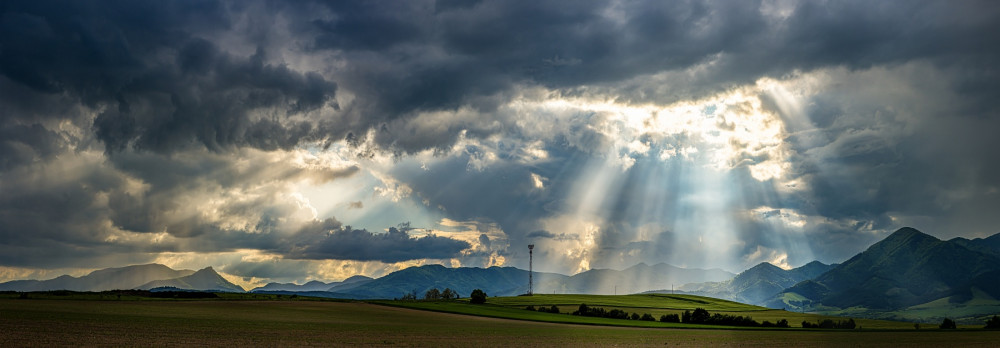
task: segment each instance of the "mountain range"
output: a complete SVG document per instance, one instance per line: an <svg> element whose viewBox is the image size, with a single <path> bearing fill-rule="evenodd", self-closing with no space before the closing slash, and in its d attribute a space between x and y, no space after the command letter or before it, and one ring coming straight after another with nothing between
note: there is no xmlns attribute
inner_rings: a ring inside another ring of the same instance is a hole
<svg viewBox="0 0 1000 348"><path fill-rule="evenodd" d="M911 320L923 320L945 316L976 318L983 315L1000 313L1000 233L986 238L941 240L909 227L900 229L843 263L829 265L814 261L797 268L786 270L768 263L761 263L738 274L716 269L688 269L661 263L653 265L640 264L621 270L593 269L570 276L554 273L534 272L534 293L620 294L675 291L721 298L776 308L863 317ZM250 291L262 293L283 293L354 299L395 298L411 293L420 298L426 290L450 288L465 297L474 289L482 289L492 296L510 296L528 293L528 271L512 267L450 268L439 265L426 265L397 271L376 279L356 275L339 282L311 281L305 284L271 283ZM98 270L82 277L62 276L47 280L17 280L0 284L0 291L34 291L55 290L96 291L118 289L140 289L173 288L189 290L244 292L243 288L229 282L210 267L197 271L172 269L159 263Z"/></svg>
<svg viewBox="0 0 1000 348"><path fill-rule="evenodd" d="M989 252L990 243L997 240L1000 234L984 239L954 241L943 241L912 228L902 228L836 267L814 279L804 281L785 290L768 304L775 307L779 305L795 308L862 308L885 311L902 309L944 298L954 303L973 298L974 292L1000 300L1000 256Z"/></svg>
<svg viewBox="0 0 1000 348"><path fill-rule="evenodd" d="M834 268L836 265L828 265L817 261L814 261L800 267L788 270L783 269L767 262L763 262L739 274L734 278L720 282L692 283L683 286L678 289L685 293L720 298L746 303L760 305L786 289L800 282L814 278ZM667 292L664 290L654 291L655 292Z"/></svg>
<svg viewBox="0 0 1000 348"><path fill-rule="evenodd" d="M353 288L369 282L374 279L366 276L356 275L348 278L340 282L332 282L326 283L314 280L301 285L290 283L277 283L275 282L269 283L264 286L253 289L252 292L336 292L340 290Z"/></svg>
<svg viewBox="0 0 1000 348"><path fill-rule="evenodd" d="M192 275L196 271L188 270L175 270L160 264L148 264L98 270L81 277L74 277L66 275L47 280L19 280L0 283L0 291L36 291L59 290L86 291L97 291L121 289L138 289L151 282L160 280L180 278Z"/></svg>
<svg viewBox="0 0 1000 348"><path fill-rule="evenodd" d="M241 287L230 282L221 276L211 267L207 267L189 275L182 277L160 280L155 280L136 287L136 289L147 290L158 288L174 288L188 290L193 290L219 292L245 292L246 290Z"/></svg>

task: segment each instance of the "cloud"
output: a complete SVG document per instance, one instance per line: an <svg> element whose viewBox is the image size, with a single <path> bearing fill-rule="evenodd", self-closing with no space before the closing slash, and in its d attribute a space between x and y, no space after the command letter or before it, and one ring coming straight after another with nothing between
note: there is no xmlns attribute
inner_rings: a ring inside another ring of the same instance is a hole
<svg viewBox="0 0 1000 348"><path fill-rule="evenodd" d="M341 229L338 221L328 220L307 225L300 230L295 238L296 243L287 251L286 257L297 259L332 259L366 261L376 260L389 263L419 259L445 259L458 256L461 251L470 247L469 243L448 238L429 235L417 238L412 237L404 231L392 227L385 233L374 233L363 230L349 229Z"/></svg>
<svg viewBox="0 0 1000 348"><path fill-rule="evenodd" d="M324 140L328 134L318 133L315 122L290 119L296 115L304 115L335 107L336 84L314 72L297 72L282 63L268 63L265 48L259 45L252 55L233 55L208 38L231 28L235 15L222 2L176 3L158 7L142 1L117 4L77 4L13 3L5 9L2 25L5 33L0 39L5 53L0 54L1 73L12 82L25 86L38 95L57 96L101 111L93 121L94 132L109 152L132 148L167 153L187 148L193 143L215 151L247 146L267 150L289 149L303 141ZM4 100L25 109L32 108L14 100Z"/></svg>
<svg viewBox="0 0 1000 348"><path fill-rule="evenodd" d="M9 2L0 12L0 256L1 265L54 268L83 263L106 266L156 259L165 253L264 253L294 263L334 259L371 273L436 259L479 265L524 265L524 250L507 246L535 243L539 263L560 271L660 262L739 269L747 263L784 256L789 266L809 261L840 262L902 224L943 236L995 234L1000 172L995 156L998 122L995 32L1000 32L1000 8L988 2L740 2L582 1L573 3L421 0L402 3L219 1L179 2ZM484 222L458 232L402 230L375 232L415 213L421 221ZM231 270L239 276L271 276L280 271L249 262Z"/></svg>

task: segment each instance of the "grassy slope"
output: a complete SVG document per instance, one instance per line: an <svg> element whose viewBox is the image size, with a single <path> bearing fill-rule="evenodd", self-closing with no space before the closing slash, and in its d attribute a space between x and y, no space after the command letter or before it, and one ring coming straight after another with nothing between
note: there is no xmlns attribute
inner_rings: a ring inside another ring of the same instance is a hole
<svg viewBox="0 0 1000 348"><path fill-rule="evenodd" d="M982 327L984 322L990 317L1000 312L1000 303L981 290L972 288L973 297L965 302L954 303L950 302L953 297L946 297L925 303L894 311L871 311L862 307L855 307L844 309L833 309L822 312L833 315L849 316L853 315L880 318L890 320L905 320L909 321L922 320L936 326L944 318L949 318L957 321L961 327L975 328Z"/></svg>
<svg viewBox="0 0 1000 348"><path fill-rule="evenodd" d="M500 297L488 298L488 305L470 305L463 301L450 302L444 301L379 301L375 303L419 309L502 318L550 322L645 327L699 327L694 325L599 318L580 317L567 314L577 309L580 303L584 303L592 307L602 307L609 310L617 308L632 313L648 313L657 318L665 314L679 314L685 310L692 310L697 307L708 309L711 313L750 316L759 322L766 321L776 322L781 319L787 319L793 327L798 327L802 321L818 322L824 319L844 320L844 317L791 312L750 305L719 299L690 295L639 294L618 296L606 295L543 295L512 297ZM913 323L866 319L854 319L863 328L876 329L913 329ZM524 310L527 305L548 307L556 304L562 314L541 313ZM712 328L721 328L718 326L705 326Z"/></svg>
<svg viewBox="0 0 1000 348"><path fill-rule="evenodd" d="M832 345L886 347L911 346L994 346L1000 336L1000 332L958 330L909 332L766 330L673 330L570 325L496 319L403 309L361 303L316 301L120 301L17 299L0 298L0 346L164 346L206 345L211 346L361 346L388 345L421 346L473 346L482 347L505 346L669 346L692 347L730 345L820 347Z"/></svg>

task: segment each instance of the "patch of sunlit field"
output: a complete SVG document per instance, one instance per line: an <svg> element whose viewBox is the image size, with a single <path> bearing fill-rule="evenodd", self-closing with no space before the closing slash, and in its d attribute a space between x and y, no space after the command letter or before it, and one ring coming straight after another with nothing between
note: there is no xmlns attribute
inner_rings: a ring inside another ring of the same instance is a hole
<svg viewBox="0 0 1000 348"><path fill-rule="evenodd" d="M862 345L879 347L956 345L961 346L995 346L1000 332L960 330L955 331L885 332L872 331L822 332L817 331L656 329L564 324L511 320L433 312L353 302L297 301L229 301L209 300L187 301L155 301L0 299L0 347L36 346L202 346L455 346L497 347L502 346L666 346L689 347L714 346L792 346L799 347L852 346Z"/></svg>
<svg viewBox="0 0 1000 348"><path fill-rule="evenodd" d="M782 319L787 320L792 328L800 328L803 321L817 323L825 319L846 321L847 317L802 313L773 309L714 298L690 295L647 294L625 295L568 295L549 294L543 295L489 298L486 306L471 306L465 301L383 301L379 303L418 309L502 318L551 322L643 327L674 327L689 328L702 327L697 325L600 318L591 318L568 315L584 304L609 310L616 309L641 315L648 313L658 320L661 315L680 314L686 310L704 308L710 312L738 316L751 317L758 322L768 321L775 323ZM854 318L857 325L864 329L914 329L913 323L905 322ZM537 308L542 307L549 308L554 305L559 308L560 314L535 312L524 309L529 305ZM936 328L936 325L924 324L923 328ZM720 328L720 326L703 326L709 328Z"/></svg>
<svg viewBox="0 0 1000 348"><path fill-rule="evenodd" d="M491 298L490 303L504 306L523 307L530 305L538 306L543 305L549 306L553 305L562 306L578 306L583 303L594 306L669 309L686 309L703 308L710 311L757 311L768 310L768 308L715 298L691 295L653 294L613 295L547 294L537 294L530 296L502 297Z"/></svg>

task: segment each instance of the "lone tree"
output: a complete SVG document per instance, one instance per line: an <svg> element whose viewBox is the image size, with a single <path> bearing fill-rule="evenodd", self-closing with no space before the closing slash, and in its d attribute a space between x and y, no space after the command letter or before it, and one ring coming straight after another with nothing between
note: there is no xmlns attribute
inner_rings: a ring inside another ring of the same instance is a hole
<svg viewBox="0 0 1000 348"><path fill-rule="evenodd" d="M446 289L442 291L440 295L442 299L447 300L451 300L457 298L457 293L449 288L446 288Z"/></svg>
<svg viewBox="0 0 1000 348"><path fill-rule="evenodd" d="M939 326L940 329L955 329L957 328L956 323L952 320L948 318L945 318L941 324Z"/></svg>
<svg viewBox="0 0 1000 348"><path fill-rule="evenodd" d="M487 294L483 291L480 289L475 289L471 292L470 297L470 303L475 304L482 304L486 302Z"/></svg>

